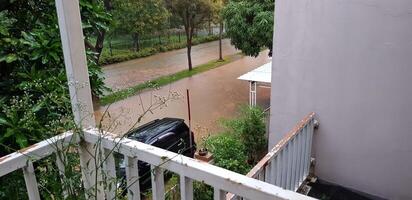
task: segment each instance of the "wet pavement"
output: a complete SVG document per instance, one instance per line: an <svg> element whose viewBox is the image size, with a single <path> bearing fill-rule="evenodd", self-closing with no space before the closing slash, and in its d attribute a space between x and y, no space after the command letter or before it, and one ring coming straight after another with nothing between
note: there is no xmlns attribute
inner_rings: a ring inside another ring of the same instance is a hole
<svg viewBox="0 0 412 200"><path fill-rule="evenodd" d="M188 68L187 59L187 51L186 48L162 53L151 56L110 65L104 66L103 69L106 85L114 90L124 89L153 79L158 77L175 73ZM218 59L219 52L218 51L219 46L217 40L212 42L200 44L192 47L192 63L194 67L198 65L206 63L212 60ZM223 56L232 55L238 52L230 43L230 39L223 39L222 44Z"/></svg>
<svg viewBox="0 0 412 200"><path fill-rule="evenodd" d="M248 103L248 97L249 86L247 81L237 80L237 77L245 73L270 61L267 55L268 51L264 51L256 58L243 56L243 57L235 61L215 69L187 78L178 81L158 89L150 91L145 91L140 94L115 103L109 106L105 106L96 111L97 118L101 118L102 115L106 116L103 121L105 128L116 134L123 134L133 126L138 126L150 121L158 118L169 117L183 118L188 122L188 116L186 96L186 89L190 89L190 96L192 119L192 126L195 133L196 141L200 141L201 137L210 134L214 134L222 130L218 124L218 119L235 117L239 106ZM258 93L257 98L258 104L265 108L269 106L270 89L258 87ZM153 103L162 100L169 99L169 97L174 100L167 101L166 106L162 106L156 109L151 112L147 111L149 106L155 107L159 104ZM142 119L140 123L135 123L145 110L147 112Z"/></svg>

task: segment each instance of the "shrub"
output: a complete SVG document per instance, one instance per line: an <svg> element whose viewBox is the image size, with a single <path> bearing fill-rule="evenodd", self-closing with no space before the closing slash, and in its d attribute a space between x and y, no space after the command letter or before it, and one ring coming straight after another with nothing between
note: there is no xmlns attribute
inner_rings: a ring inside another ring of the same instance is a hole
<svg viewBox="0 0 412 200"><path fill-rule="evenodd" d="M246 148L242 141L235 137L235 135L229 134L220 134L210 138L207 143L207 148L213 153L215 165L224 168L238 173L245 174L252 168L248 165L247 160L248 158L246 152Z"/></svg>
<svg viewBox="0 0 412 200"><path fill-rule="evenodd" d="M194 181L193 184L194 198L192 199L201 200L213 200L213 195L214 191L212 187L211 186L206 184L202 182L196 181Z"/></svg>
<svg viewBox="0 0 412 200"><path fill-rule="evenodd" d="M249 163L253 165L257 163L260 159L265 154L267 150L267 146L266 131L264 119L264 113L262 109L258 107L243 106L240 110L240 117L235 119L224 121L223 123L229 133L230 133L236 137L239 137L245 147L248 158Z"/></svg>

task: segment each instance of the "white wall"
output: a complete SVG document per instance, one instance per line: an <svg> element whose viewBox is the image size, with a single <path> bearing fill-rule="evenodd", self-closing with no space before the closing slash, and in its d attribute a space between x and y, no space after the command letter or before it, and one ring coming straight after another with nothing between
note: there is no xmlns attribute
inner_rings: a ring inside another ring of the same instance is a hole
<svg viewBox="0 0 412 200"><path fill-rule="evenodd" d="M273 61L271 99L271 126L270 145L272 146L305 115L314 110L320 121L320 129L315 133L313 146L316 159L316 173L322 179L364 192L391 199L412 199L412 0L276 0L274 56Z"/></svg>

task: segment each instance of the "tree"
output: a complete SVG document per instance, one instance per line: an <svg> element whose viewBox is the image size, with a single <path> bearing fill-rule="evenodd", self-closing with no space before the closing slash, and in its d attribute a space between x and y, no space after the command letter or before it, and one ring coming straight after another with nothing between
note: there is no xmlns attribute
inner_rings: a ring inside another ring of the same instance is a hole
<svg viewBox="0 0 412 200"><path fill-rule="evenodd" d="M7 5L0 12L0 118L0 142L8 147L0 146L0 154L10 153L12 149L18 149L58 133L57 128L70 124L71 116L71 109L61 43L58 26L56 10L54 1L44 0L28 0L24 1L7 1ZM105 24L107 19L106 13L101 9L102 1L90 0L81 0L81 13L83 21L85 38L92 38L95 31ZM95 52L88 51L87 55L90 81L93 95L98 96L102 94L105 89L101 72L95 61Z"/></svg>
<svg viewBox="0 0 412 200"><path fill-rule="evenodd" d="M213 0L214 10L213 8L214 17L214 21L219 24L219 60L223 60L222 47L223 32L224 24L224 20L222 14L223 9L227 3L227 0Z"/></svg>
<svg viewBox="0 0 412 200"><path fill-rule="evenodd" d="M82 21L84 29L85 39L85 45L87 49L94 52L95 62L98 62L103 49L104 39L105 41L107 31L109 30L108 26L112 20L111 16L108 14L113 8L111 0L99 0L95 1L87 0L89 1L83 0L79 2L81 7ZM95 45L92 44L93 39L95 39Z"/></svg>
<svg viewBox="0 0 412 200"><path fill-rule="evenodd" d="M179 17L183 24L185 31L186 36L187 44L186 43L187 48L188 66L189 70L192 70L191 52L193 35L196 28L198 28L207 20L210 15L212 11L212 2L209 0L171 0L170 5L171 3L171 8L173 13Z"/></svg>
<svg viewBox="0 0 412 200"><path fill-rule="evenodd" d="M20 1L4 0L0 4L0 145L0 157L37 142L73 128L74 124L71 109L69 92L57 19L56 9L54 1L46 0L24 0ZM92 38L96 38L96 30L102 30L110 16L106 14L101 0L80 0L81 15L83 22L85 41ZM21 186L25 184L21 173L11 174L0 178L0 199L23 199L27 197L26 190ZM96 65L96 53L88 49L87 56L90 82L94 96L100 96L105 89L101 75L101 68ZM46 181L56 180L56 174ZM50 200L56 196L43 197ZM46 174L43 170L42 176Z"/></svg>
<svg viewBox="0 0 412 200"><path fill-rule="evenodd" d="M155 32L163 28L167 24L170 14L166 8L163 0L114 0L114 4L113 17L117 22L118 26L116 28L123 30L132 34L133 42L133 47L136 52L140 49L139 43L139 39L142 34Z"/></svg>
<svg viewBox="0 0 412 200"><path fill-rule="evenodd" d="M274 16L274 0L234 0L229 2L223 10L223 16L226 26L226 32L232 43L237 48L241 50L244 54L257 57L262 48L269 48L269 54L271 57L272 51L273 30Z"/></svg>

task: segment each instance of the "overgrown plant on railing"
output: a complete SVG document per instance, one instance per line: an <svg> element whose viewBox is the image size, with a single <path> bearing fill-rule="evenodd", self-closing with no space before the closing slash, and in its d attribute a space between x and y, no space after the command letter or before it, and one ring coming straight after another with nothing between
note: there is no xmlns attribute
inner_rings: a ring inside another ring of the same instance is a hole
<svg viewBox="0 0 412 200"><path fill-rule="evenodd" d="M81 199L90 198L98 199L99 186L103 181L104 190L109 190L116 187L118 191L114 199L120 199L124 198L125 190L131 186L118 187L119 180L111 178L103 169L103 163L121 146L116 144L115 148L111 149L109 154L103 154L100 138L93 146L92 151L87 151L91 158L88 162L94 162L95 168L89 171L94 174L95 184L88 190L84 190L81 173L82 169L79 157L79 152L80 144L78 140L83 140L83 133L81 128L73 126L72 120L67 123L70 124L67 128L72 130L74 134L68 146L56 141L48 141L56 153L54 155L38 161L33 162L37 176L39 189L42 199ZM15 183L12 185L2 185L0 192L0 198L27 199L27 194L24 188L25 183L22 179L21 171L17 171L0 178L2 183ZM156 96L152 94L152 100L149 105L144 105L142 99L139 104L141 109L135 121L130 127L129 131L142 121L144 116L168 105L169 102L181 98L178 93L169 91L168 96ZM107 131L111 131L124 124L120 123L117 116L111 116L107 109L100 120L97 128L102 138L107 135ZM56 166L56 160L59 160L64 170ZM122 135L124 136L119 136L119 143L120 143L127 134ZM28 156L28 160L36 161L36 157L32 157ZM59 133L61 126L56 126L56 133ZM11 190L15 194L11 194L5 190ZM8 149L11 151L18 151L18 149ZM164 160L165 164L168 160ZM101 172L100 174L93 172Z"/></svg>
<svg viewBox="0 0 412 200"><path fill-rule="evenodd" d="M239 117L234 119L227 120L223 120L223 124L227 132L232 135L239 138L244 145L245 146L249 164L255 165L266 152L267 150L267 143L265 123L265 114L261 108L259 107L242 106L240 109Z"/></svg>
<svg viewBox="0 0 412 200"><path fill-rule="evenodd" d="M247 174L252 168L256 161L251 160L251 158L258 159L266 152L267 145L265 133L264 114L260 108L246 106L242 106L240 109L240 116L232 119L223 119L222 124L225 129L224 132L207 138L205 145L208 150L213 153L214 165L242 174ZM194 182L194 193L195 199L204 200L209 200L213 199L213 188L201 182ZM256 134L252 136L244 137L248 134ZM257 152L260 156L255 156ZM247 145L252 145L252 147L248 147Z"/></svg>
<svg viewBox="0 0 412 200"><path fill-rule="evenodd" d="M236 172L242 174L246 174L250 170L252 166L247 163L248 158L245 145L242 142L237 136L231 134L224 133L216 135L210 138L208 142L208 148L213 154L214 161L214 165Z"/></svg>

